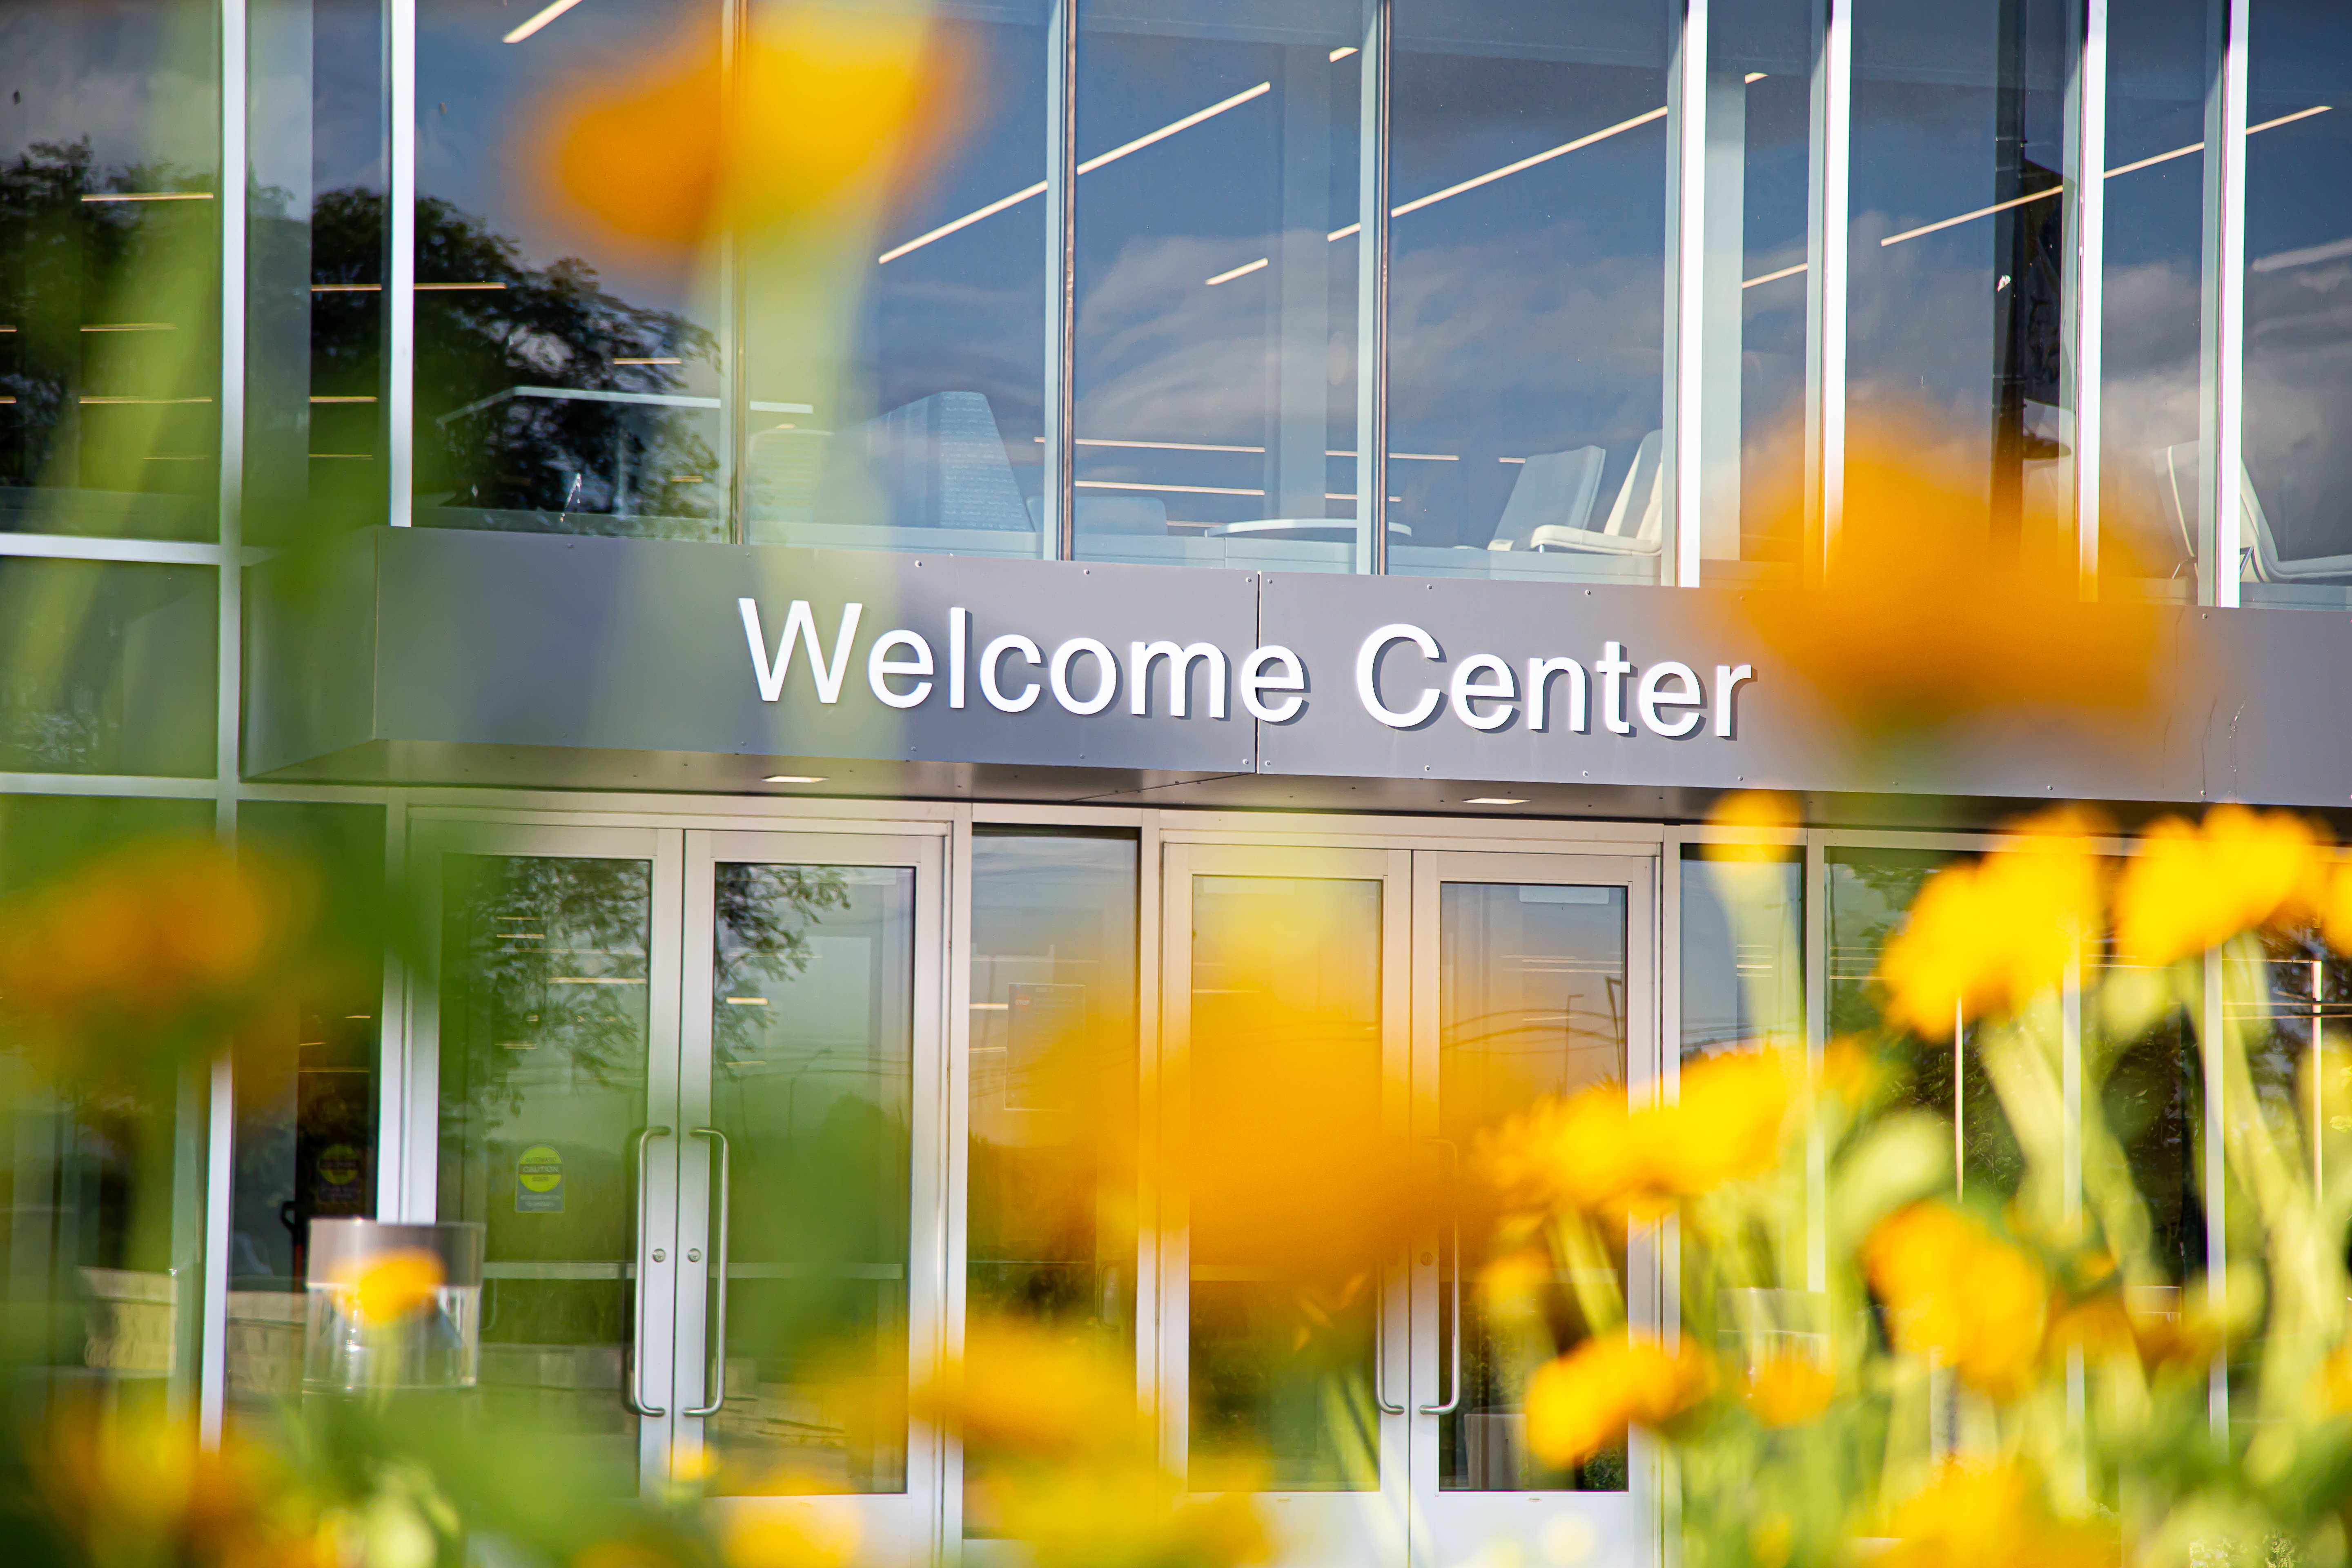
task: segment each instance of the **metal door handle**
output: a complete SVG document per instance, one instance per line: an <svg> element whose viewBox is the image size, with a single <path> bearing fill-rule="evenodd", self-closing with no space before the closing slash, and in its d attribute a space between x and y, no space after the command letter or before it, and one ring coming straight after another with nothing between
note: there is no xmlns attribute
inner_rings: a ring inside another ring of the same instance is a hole
<svg viewBox="0 0 2352 1568"><path fill-rule="evenodd" d="M1462 1349L1463 1345L1460 1189L1461 1152L1454 1141L1434 1137L1428 1142L1446 1151L1449 1156L1448 1206L1450 1220L1450 1284L1451 1313L1450 1375L1447 1399L1441 1404L1420 1405L1420 1413L1432 1416L1455 1413L1462 1399Z"/></svg>
<svg viewBox="0 0 2352 1568"><path fill-rule="evenodd" d="M689 1130L688 1136L713 1139L719 1157L719 1202L716 1234L712 1251L718 1283L714 1334L707 1362L706 1386L709 1391L709 1404L683 1410L684 1415L705 1418L719 1413L725 1402L730 1210L731 1188L730 1145L725 1134L715 1127L698 1127Z"/></svg>
<svg viewBox="0 0 2352 1568"><path fill-rule="evenodd" d="M1391 1403L1385 1393L1385 1365L1387 1344L1384 1330L1385 1319L1385 1268L1376 1270L1374 1342L1374 1393L1377 1410L1385 1415L1402 1415L1406 1413L1404 1405Z"/></svg>
<svg viewBox="0 0 2352 1568"><path fill-rule="evenodd" d="M625 1403L632 1412L645 1417L661 1417L668 1415L666 1407L649 1407L644 1400L643 1386L646 1268L641 1257L634 1270L635 1278L634 1336L637 1342L631 1347L631 1372L625 1393ZM632 1139L632 1152L638 1164L635 1237L641 1247L646 1229L646 1143L654 1136L670 1136L671 1129L666 1126L649 1126L640 1129Z"/></svg>

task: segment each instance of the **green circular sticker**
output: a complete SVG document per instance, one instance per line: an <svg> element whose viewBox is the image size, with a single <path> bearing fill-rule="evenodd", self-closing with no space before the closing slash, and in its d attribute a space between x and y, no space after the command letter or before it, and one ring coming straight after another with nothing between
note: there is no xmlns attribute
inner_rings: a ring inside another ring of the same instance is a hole
<svg viewBox="0 0 2352 1568"><path fill-rule="evenodd" d="M364 1165L360 1151L349 1143L338 1142L326 1147L318 1155L315 1168L319 1185L339 1192L357 1185L364 1174Z"/></svg>
<svg viewBox="0 0 2352 1568"><path fill-rule="evenodd" d="M559 1151L548 1145L535 1145L523 1151L519 1158L518 1175L520 1185L529 1192L539 1194L551 1193L560 1185L562 1176L562 1158Z"/></svg>

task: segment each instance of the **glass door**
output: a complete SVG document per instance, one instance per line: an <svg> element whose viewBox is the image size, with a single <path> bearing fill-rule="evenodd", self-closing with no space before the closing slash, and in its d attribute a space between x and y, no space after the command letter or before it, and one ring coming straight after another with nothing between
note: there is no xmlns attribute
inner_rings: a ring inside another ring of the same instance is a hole
<svg viewBox="0 0 2352 1568"><path fill-rule="evenodd" d="M546 1452L572 1454L599 1492L624 1495L667 1476L676 1403L670 1358L677 1131L677 865L674 833L439 822L421 826L411 868L425 907L438 914L438 943L416 994L415 1105L437 1107L429 1213L486 1227L480 1384L487 1415Z"/></svg>
<svg viewBox="0 0 2352 1568"><path fill-rule="evenodd" d="M1588 1334L1571 1279L1549 1279L1527 1299L1490 1309L1478 1283L1495 1255L1494 1219L1464 1166L1484 1131L1538 1100L1610 1082L1644 1093L1657 1078L1652 861L1580 856L1422 852L1414 855L1412 1123L1425 1201L1417 1211L1433 1216L1412 1248L1409 1408L1415 1563L1644 1562L1654 1536L1642 1454L1608 1450L1570 1471L1549 1469L1526 1448L1523 1394L1535 1368ZM1658 1319L1654 1250L1637 1237L1631 1257L1616 1259L1633 1321L1653 1328Z"/></svg>
<svg viewBox="0 0 2352 1568"><path fill-rule="evenodd" d="M1304 850L1170 844L1164 857L1166 961L1156 1111L1160 1143L1159 1233L1145 1247L1160 1272L1159 1384L1168 1417L1170 1458L1197 1490L1248 1489L1263 1494L1282 1539L1286 1564L1343 1563L1358 1568L1405 1563L1407 1358L1404 1353L1406 1211L1409 853L1385 850Z"/></svg>
<svg viewBox="0 0 2352 1568"><path fill-rule="evenodd" d="M941 1346L945 1248L943 836L688 831L686 836L679 1239L688 1250L678 1279L676 1382L681 1460L693 1457L725 1505L802 1512L803 1524L870 1562L923 1561L935 1553L944 1469L938 1442L908 1422L908 1394Z"/></svg>

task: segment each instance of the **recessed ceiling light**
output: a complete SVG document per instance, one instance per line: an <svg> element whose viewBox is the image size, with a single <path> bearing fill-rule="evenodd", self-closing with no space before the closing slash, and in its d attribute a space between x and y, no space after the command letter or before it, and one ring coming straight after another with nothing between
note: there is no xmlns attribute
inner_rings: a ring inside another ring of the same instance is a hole
<svg viewBox="0 0 2352 1568"><path fill-rule="evenodd" d="M1486 805L1512 805L1527 804L1525 797L1471 797L1463 803L1466 804Z"/></svg>
<svg viewBox="0 0 2352 1568"><path fill-rule="evenodd" d="M784 784L811 784L818 783L826 782L824 776L795 775L766 775L763 782Z"/></svg>

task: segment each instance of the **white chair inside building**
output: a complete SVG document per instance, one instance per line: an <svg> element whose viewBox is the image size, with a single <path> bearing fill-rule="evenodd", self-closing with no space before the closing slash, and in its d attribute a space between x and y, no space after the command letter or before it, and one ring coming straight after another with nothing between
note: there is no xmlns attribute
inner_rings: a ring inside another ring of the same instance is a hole
<svg viewBox="0 0 2352 1568"><path fill-rule="evenodd" d="M2242 538L2240 554L2241 581L2284 584L2352 581L2352 553L2289 559L2282 557L2249 473L2242 462L2239 476ZM2198 559L2197 498L2200 472L2198 443L2191 441L2162 448L2156 455L2159 494L2189 562Z"/></svg>
<svg viewBox="0 0 2352 1568"><path fill-rule="evenodd" d="M1658 551L1663 531L1662 432L1654 430L1642 439L1605 520L1598 529L1591 525L1607 456L1598 446L1529 457L1524 464L1487 549L1618 555L1652 554Z"/></svg>

